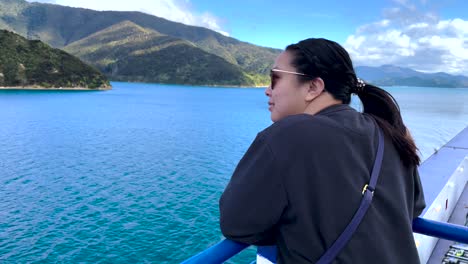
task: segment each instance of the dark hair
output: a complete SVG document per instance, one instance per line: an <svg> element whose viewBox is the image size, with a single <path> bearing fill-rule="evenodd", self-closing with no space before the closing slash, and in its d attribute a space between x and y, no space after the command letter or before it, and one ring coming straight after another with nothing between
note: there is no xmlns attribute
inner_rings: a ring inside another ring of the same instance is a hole
<svg viewBox="0 0 468 264"><path fill-rule="evenodd" d="M359 81L355 73L352 62L348 53L344 48L337 43L326 39L314 39L312 38L301 41L296 44L289 45L285 50L292 52L294 56L292 64L298 71L313 77L320 77L325 82L325 90L331 94L335 99L340 100L345 104L349 104L351 100L351 94L356 93L360 99L363 105L363 113L367 114L374 118L383 131L393 142L400 156L400 158L405 166L416 166L420 164L420 159L417 153L417 148L402 119L399 106L393 96L386 91L376 86L367 83L362 87L363 83ZM311 77L301 76L302 81L308 81Z"/></svg>

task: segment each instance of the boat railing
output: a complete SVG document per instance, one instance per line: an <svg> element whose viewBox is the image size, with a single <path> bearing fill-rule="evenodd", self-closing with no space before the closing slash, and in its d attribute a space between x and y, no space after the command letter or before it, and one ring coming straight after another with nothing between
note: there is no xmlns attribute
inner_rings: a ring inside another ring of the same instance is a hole
<svg viewBox="0 0 468 264"><path fill-rule="evenodd" d="M419 217L413 221L413 232L465 244L468 244L468 227L464 226L430 220ZM226 239L182 262L182 264L215 264L222 263L230 259L249 246L248 244L241 243ZM258 247L257 252L265 251L265 249L271 249L271 247Z"/></svg>

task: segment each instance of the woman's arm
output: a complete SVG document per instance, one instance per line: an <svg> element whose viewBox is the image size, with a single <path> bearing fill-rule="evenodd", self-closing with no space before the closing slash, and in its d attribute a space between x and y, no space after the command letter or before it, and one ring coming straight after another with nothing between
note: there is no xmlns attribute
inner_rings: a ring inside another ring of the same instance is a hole
<svg viewBox="0 0 468 264"><path fill-rule="evenodd" d="M268 245L275 244L277 232L276 226L287 203L285 192L277 162L269 146L259 134L237 166L233 175L220 200L220 220L221 230L225 237L240 242L258 245Z"/></svg>

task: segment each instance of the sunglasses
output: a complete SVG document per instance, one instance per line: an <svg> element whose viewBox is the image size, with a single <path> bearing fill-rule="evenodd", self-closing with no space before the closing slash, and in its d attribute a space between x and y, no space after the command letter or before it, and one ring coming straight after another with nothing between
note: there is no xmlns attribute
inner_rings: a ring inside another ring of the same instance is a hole
<svg viewBox="0 0 468 264"><path fill-rule="evenodd" d="M277 72L291 74L313 78L312 76L302 73L289 71L277 69L271 69L270 72L271 85L271 89L273 89L277 78L279 77L275 74L273 73Z"/></svg>

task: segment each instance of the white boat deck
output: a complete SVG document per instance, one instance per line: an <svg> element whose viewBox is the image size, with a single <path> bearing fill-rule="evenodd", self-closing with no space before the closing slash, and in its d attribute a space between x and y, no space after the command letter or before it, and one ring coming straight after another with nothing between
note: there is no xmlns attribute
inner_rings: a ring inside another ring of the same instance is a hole
<svg viewBox="0 0 468 264"><path fill-rule="evenodd" d="M467 218L468 204L468 186L465 186L464 191L460 197L458 202L448 222L455 224L462 225L466 225L468 220ZM455 242L439 239L427 263L433 264L437 263L440 264L444 260L445 256L449 249L451 245L457 244Z"/></svg>
<svg viewBox="0 0 468 264"><path fill-rule="evenodd" d="M427 207L422 214L424 218L461 225L465 225L467 220L468 206L468 188L467 184L468 178L468 127L467 127L424 162L421 166L419 170L424 190ZM453 242L438 239L416 234L415 238L420 255L421 263L441 263Z"/></svg>

